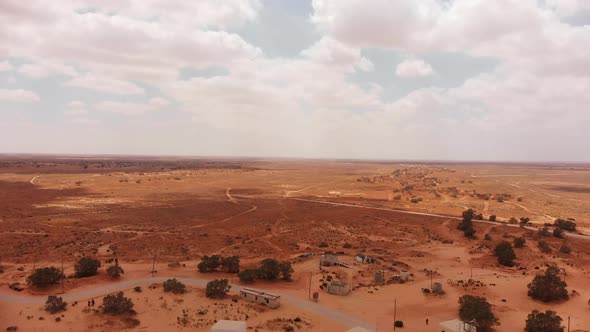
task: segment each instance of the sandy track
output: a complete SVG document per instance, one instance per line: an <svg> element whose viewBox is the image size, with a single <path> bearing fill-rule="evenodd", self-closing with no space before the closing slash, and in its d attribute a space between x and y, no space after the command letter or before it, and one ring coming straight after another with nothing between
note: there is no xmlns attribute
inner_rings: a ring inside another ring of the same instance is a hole
<svg viewBox="0 0 590 332"><path fill-rule="evenodd" d="M307 202L337 206L341 206L348 207L369 209L394 212L413 215L427 216L429 217L459 220L463 219L460 217L445 215L404 210L387 208L370 206L346 203L342 203L318 200L298 198L287 198L289 199ZM484 220L472 220L475 222L481 223L485 223L495 225L513 227L521 227L517 224L505 224L500 222L496 222ZM569 237L590 241L590 237L582 234L570 233L566 232L565 235ZM537 231L539 228L531 227L523 227L530 230Z"/></svg>
<svg viewBox="0 0 590 332"><path fill-rule="evenodd" d="M41 175L38 175L32 178L29 182L33 185L35 185L35 180L42 176L44 174L39 174Z"/></svg>
<svg viewBox="0 0 590 332"><path fill-rule="evenodd" d="M169 277L159 277L120 281L113 283L96 287L91 289L75 291L61 295L66 302L83 301L116 292L128 290L136 286L148 286L155 283L162 283L168 279L175 278L173 275ZM323 306L319 303L313 302L287 294L283 294L272 291L273 293L281 296L284 301L291 305L328 318L341 323L350 327L362 326L371 329L373 325L360 319L352 317L349 313L345 313L334 309ZM34 296L16 295L0 292L0 302L23 304L36 304L40 305L44 304L47 298L46 296ZM210 279L176 277L176 279L189 286L201 288L205 288ZM232 285L231 292L238 292L244 287Z"/></svg>

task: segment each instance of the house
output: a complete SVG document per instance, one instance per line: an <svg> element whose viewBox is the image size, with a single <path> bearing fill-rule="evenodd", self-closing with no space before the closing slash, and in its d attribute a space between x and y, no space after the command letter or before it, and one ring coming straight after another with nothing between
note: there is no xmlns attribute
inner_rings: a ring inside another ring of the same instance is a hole
<svg viewBox="0 0 590 332"><path fill-rule="evenodd" d="M349 283L341 281L333 281L327 286L327 290L329 294L342 295L348 295L351 291L351 287Z"/></svg>
<svg viewBox="0 0 590 332"><path fill-rule="evenodd" d="M476 332L476 327L457 319L453 319L455 320L451 320L439 323L439 328L440 332Z"/></svg>
<svg viewBox="0 0 590 332"><path fill-rule="evenodd" d="M412 279L409 271L404 269L401 269L400 272L400 280L405 281L413 280Z"/></svg>
<svg viewBox="0 0 590 332"><path fill-rule="evenodd" d="M320 265L323 266L333 266L337 264L338 262L338 258L336 255L332 254L322 254L320 257Z"/></svg>
<svg viewBox="0 0 590 332"><path fill-rule="evenodd" d="M364 264L373 263L375 262L374 258L358 253L355 257L355 260L361 263L366 263Z"/></svg>
<svg viewBox="0 0 590 332"><path fill-rule="evenodd" d="M212 332L246 332L246 330L247 326L245 321L220 320L209 330Z"/></svg>
<svg viewBox="0 0 590 332"><path fill-rule="evenodd" d="M280 296L248 288L243 288L240 292L240 297L244 299L249 301L256 302L269 306L271 308L278 308L280 305Z"/></svg>
<svg viewBox="0 0 590 332"><path fill-rule="evenodd" d="M362 327L355 327L346 331L347 332L371 332L373 331Z"/></svg>

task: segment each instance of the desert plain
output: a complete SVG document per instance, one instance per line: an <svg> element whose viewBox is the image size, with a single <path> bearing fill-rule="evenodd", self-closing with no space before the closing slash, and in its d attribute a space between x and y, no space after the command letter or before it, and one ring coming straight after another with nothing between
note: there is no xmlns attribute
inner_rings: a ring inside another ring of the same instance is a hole
<svg viewBox="0 0 590 332"><path fill-rule="evenodd" d="M392 331L394 318L405 323L401 331L439 331L438 322L458 318L458 298L465 294L486 296L500 322L495 331L522 331L528 314L534 309L555 311L570 324L570 331L590 331L590 165L559 163L489 163L221 158L174 158L170 157L2 155L0 163L0 330L15 326L20 331L207 331L219 319L247 320L248 331L345 331L358 325L373 331ZM241 283L234 273L200 273L196 267L204 255L240 256L240 268L254 266L267 257L293 263L292 281L257 281L251 285ZM527 284L550 263L562 267L571 297L566 301L543 303L527 297ZM98 310L105 295L122 290L134 303L134 318L105 315ZM67 277L62 284L40 289L27 284L27 278L37 267L62 266ZM526 245L516 250L516 264L512 267L500 266L491 251L502 240L512 241L518 237L526 237ZM281 306L276 310L234 297L242 287L251 287L281 296ZM575 218L577 229L563 238L549 236L541 239L537 229L551 226L557 218ZM84 256L98 258L104 263L97 276L73 279L74 262ZM233 287L225 299L208 299L203 291L207 280L227 278ZM475 221L476 237L468 240L457 228L463 210L472 209L483 218ZM66 311L54 315L42 309L48 295L60 295L69 303ZM392 275L408 269L413 279L406 282L375 283L374 276L377 271ZM325 292L326 280L340 280L350 284L353 291L343 297ZM188 293L177 295L162 292L162 281L175 277L187 285ZM116 281L104 273L104 269L115 257L126 273ZM336 254L342 266L320 267L320 255L328 253ZM434 282L442 283L444 294L436 295L422 292ZM354 260L358 253L376 260L368 265ZM552 248L550 253L540 251L536 243L543 240ZM531 219L525 228L515 221L524 217ZM9 285L19 283L24 290L14 291ZM570 254L559 251L564 244L571 248ZM320 300L310 301L310 294L317 292ZM86 305L92 298L98 303L94 308Z"/></svg>

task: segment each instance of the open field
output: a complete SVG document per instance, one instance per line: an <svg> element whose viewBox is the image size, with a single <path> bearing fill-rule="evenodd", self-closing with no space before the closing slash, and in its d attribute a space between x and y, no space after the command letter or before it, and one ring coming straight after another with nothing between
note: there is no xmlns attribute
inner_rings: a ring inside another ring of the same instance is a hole
<svg viewBox="0 0 590 332"><path fill-rule="evenodd" d="M357 324L379 331L390 331L393 320L393 299L397 299L397 318L403 320L407 331L437 331L438 321L457 318L457 298L464 294L485 295L501 323L497 331L522 331L527 314L534 309L553 309L563 317L571 316L571 331L590 331L590 241L584 237L544 238L553 250L549 255L538 250L536 228L560 218L575 218L579 235L590 234L590 165L554 164L419 163L340 161L239 159L214 159L24 156L5 156L0 159L0 255L3 272L0 276L0 329L14 324L24 331L42 328L47 331L103 329L207 331L215 319L248 317L248 323L261 331L283 330L286 323L275 320L301 318L296 331L343 331ZM292 261L295 272L292 282L258 282L253 286L283 295L282 308L273 310L239 301L206 299L202 289L206 281L218 277L233 278L234 290L241 286L234 274L200 274L195 268L203 255L240 255L242 266L250 267L266 257ZM127 273L116 283L105 275L81 279L67 278L64 297L83 303L67 309L60 323L40 308L47 294L62 292L59 285L44 291L29 287L20 294L7 288L10 282L22 282L37 267L64 264L68 275L73 273L73 261L85 255L104 260L117 257ZM527 284L548 262L557 264L567 272L568 290L577 292L567 301L548 305L527 298ZM135 300L139 326L127 328L121 320L86 309L85 300L123 289ZM476 223L477 238L469 241L456 228L461 212L472 207L486 219L495 214L498 221L508 223L511 218L530 217L530 229L501 224ZM526 248L516 249L516 268L500 267L491 252L496 243L522 236L528 238ZM156 256L157 278L172 277L184 278L191 291L184 295L163 294L160 279L151 279L151 260ZM374 285L373 273L385 269L393 272L405 267L414 275L414 282ZM328 294L319 288L328 276L352 283L353 293L343 297ZM319 267L319 255L327 251L340 252L340 260L352 267ZM423 295L421 289L430 287L431 278L425 270L435 270L433 279L444 284L445 296ZM376 264L362 264L352 259L357 252L376 258ZM320 291L319 304L307 301L310 276L312 291ZM463 288L458 282L472 277L482 284ZM565 242L573 249L569 255L558 251ZM134 294L132 288L140 284L145 290ZM207 314L197 315L199 307L207 307ZM95 287L106 287L93 293Z"/></svg>

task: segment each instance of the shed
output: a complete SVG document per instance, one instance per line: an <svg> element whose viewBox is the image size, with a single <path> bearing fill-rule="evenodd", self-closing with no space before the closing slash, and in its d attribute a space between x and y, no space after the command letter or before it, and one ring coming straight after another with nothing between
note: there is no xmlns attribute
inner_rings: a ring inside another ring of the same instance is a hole
<svg viewBox="0 0 590 332"><path fill-rule="evenodd" d="M248 288L243 288L240 292L240 297L244 299L249 301L261 303L270 307L274 309L280 306L280 296Z"/></svg>
<svg viewBox="0 0 590 332"><path fill-rule="evenodd" d="M457 319L447 321L439 323L439 327L441 332L476 332L476 327Z"/></svg>
<svg viewBox="0 0 590 332"><path fill-rule="evenodd" d="M443 287L442 283L438 282L434 282L432 285L432 292L438 294L439 294L443 293Z"/></svg>
<svg viewBox="0 0 590 332"><path fill-rule="evenodd" d="M320 257L320 265L323 266L333 266L337 264L338 262L338 258L336 255L332 254L322 254Z"/></svg>
<svg viewBox="0 0 590 332"><path fill-rule="evenodd" d="M209 330L212 332L246 332L247 326L245 321L220 320Z"/></svg>
<svg viewBox="0 0 590 332"><path fill-rule="evenodd" d="M408 281L411 280L410 272L408 270L402 269L400 271L400 279L404 281Z"/></svg>
<svg viewBox="0 0 590 332"><path fill-rule="evenodd" d="M359 253L355 256L355 260L362 263L374 263L374 259L373 258Z"/></svg>
<svg viewBox="0 0 590 332"><path fill-rule="evenodd" d="M328 283L327 289L328 293L338 295L347 295L351 292L351 288L349 283L341 281L332 281L329 285Z"/></svg>

